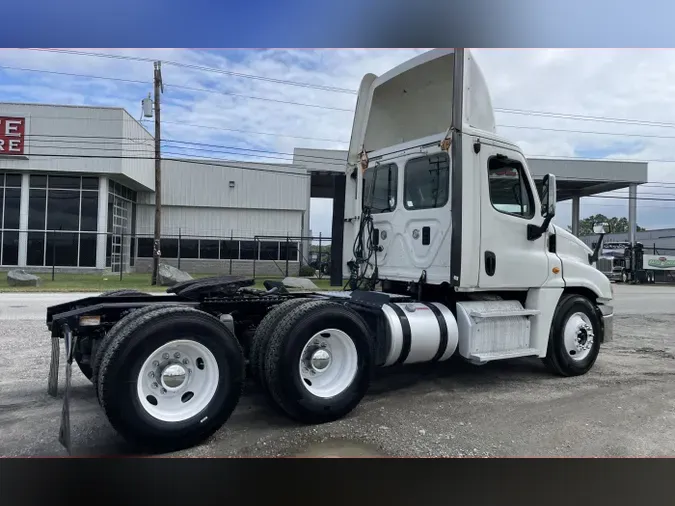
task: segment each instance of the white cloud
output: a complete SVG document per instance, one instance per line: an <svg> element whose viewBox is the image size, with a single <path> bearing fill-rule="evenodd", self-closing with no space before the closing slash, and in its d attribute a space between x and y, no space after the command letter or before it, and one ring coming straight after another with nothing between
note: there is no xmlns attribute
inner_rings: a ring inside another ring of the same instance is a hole
<svg viewBox="0 0 675 506"><path fill-rule="evenodd" d="M247 156L241 159L274 162L289 161L294 147L346 149L352 123L352 113L212 93L192 92L171 86L179 85L290 102L297 102L353 110L356 95L279 84L189 69L165 64L162 71L167 88L163 98L164 137L229 147L205 151L205 147L191 153L221 158L237 158L235 147L260 150L257 157ZM668 50L478 50L473 51L485 74L495 107L670 122L675 100L675 52ZM7 101L124 106L135 118L140 116L140 101L151 89L152 63L78 56L39 51L7 50L0 52L0 65L145 81L139 84L57 75L0 70L0 95ZM356 90L364 73L381 74L422 50L327 50L201 51L173 49L146 50L106 50L102 52L222 68L228 71ZM583 152L619 158L675 161L675 139L641 138L631 134L675 136L675 129L600 122L592 122L497 113L498 131L517 142L529 156L577 156ZM638 205L639 224L652 227L675 225L669 216L675 202L641 201ZM591 214L627 215L627 201L611 199L583 199L581 217ZM330 206L318 200L312 204L312 230L330 236ZM650 181L675 181L675 162L649 164ZM675 195L675 184L667 188L651 185L638 190L644 196ZM615 132L625 136L598 135L506 127L510 125L580 131ZM235 131L240 130L329 139L317 141L278 136L249 134ZM562 204L558 221L569 223L569 205ZM207 125L215 128L201 129L188 125Z"/></svg>

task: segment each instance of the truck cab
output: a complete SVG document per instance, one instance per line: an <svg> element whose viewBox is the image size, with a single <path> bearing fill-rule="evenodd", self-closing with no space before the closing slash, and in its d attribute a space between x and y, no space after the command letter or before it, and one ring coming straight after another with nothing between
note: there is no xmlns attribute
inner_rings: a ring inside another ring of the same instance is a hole
<svg viewBox="0 0 675 506"><path fill-rule="evenodd" d="M495 312L502 315L500 330L486 341L465 346L465 357L477 362L512 356L546 356L553 325L563 325L563 334L567 324L554 321L562 304L571 297L582 298L598 316L598 338L610 337L612 287L607 276L595 268L592 250L574 235L552 223L556 207L556 179L549 173L538 186L529 171L526 157L517 145L497 134L491 100L485 78L469 49L442 49L421 54L379 77L369 73L363 78L358 97L346 171L343 271L353 289L371 288L379 283L383 292L408 293L445 302L460 321L463 314ZM523 325L522 335L511 336L512 342L502 342L511 318L521 318ZM469 319L466 332L471 332L478 319Z"/></svg>

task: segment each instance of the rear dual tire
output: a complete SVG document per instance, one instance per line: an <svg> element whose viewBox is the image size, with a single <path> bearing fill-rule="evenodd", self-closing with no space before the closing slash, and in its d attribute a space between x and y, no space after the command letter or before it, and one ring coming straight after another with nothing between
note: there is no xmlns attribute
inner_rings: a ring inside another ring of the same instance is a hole
<svg viewBox="0 0 675 506"><path fill-rule="evenodd" d="M369 329L361 317L341 304L328 301L308 301L304 303L297 302L291 310L290 304L284 317L268 315L275 323L266 334L260 334L258 371L259 379L274 405L292 419L301 423L318 424L334 421L347 415L358 405L368 390L373 370L373 342Z"/></svg>
<svg viewBox="0 0 675 506"><path fill-rule="evenodd" d="M189 307L175 306L154 309L143 314L135 314L131 320L115 334L104 353L97 376L99 401L113 427L126 439L138 447L152 452L176 450L196 445L210 436L224 424L233 412L241 396L244 383L244 359L239 343L226 326L213 316Z"/></svg>

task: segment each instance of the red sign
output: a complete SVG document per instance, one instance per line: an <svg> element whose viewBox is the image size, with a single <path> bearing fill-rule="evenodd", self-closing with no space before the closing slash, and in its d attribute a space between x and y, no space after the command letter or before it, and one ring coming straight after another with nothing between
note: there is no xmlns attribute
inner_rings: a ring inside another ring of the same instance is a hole
<svg viewBox="0 0 675 506"><path fill-rule="evenodd" d="M25 118L11 117L4 117L0 116L0 155L24 155Z"/></svg>

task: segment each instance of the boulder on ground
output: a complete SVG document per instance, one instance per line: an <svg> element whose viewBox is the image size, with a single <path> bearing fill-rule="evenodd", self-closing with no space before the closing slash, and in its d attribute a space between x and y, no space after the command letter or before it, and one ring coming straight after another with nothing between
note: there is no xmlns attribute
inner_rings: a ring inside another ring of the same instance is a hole
<svg viewBox="0 0 675 506"><path fill-rule="evenodd" d="M316 290L320 289L309 279L305 278L292 277L288 277L283 280L283 285L290 288L297 288L307 290Z"/></svg>
<svg viewBox="0 0 675 506"><path fill-rule="evenodd" d="M7 279L9 286L20 287L26 286L27 287L31 286L36 287L41 285L41 278L29 273L22 269L12 270L7 273Z"/></svg>
<svg viewBox="0 0 675 506"><path fill-rule="evenodd" d="M170 265L166 264L160 264L158 270L158 275L159 281L162 286L172 286L178 283L188 281L193 279L191 275L185 272Z"/></svg>

